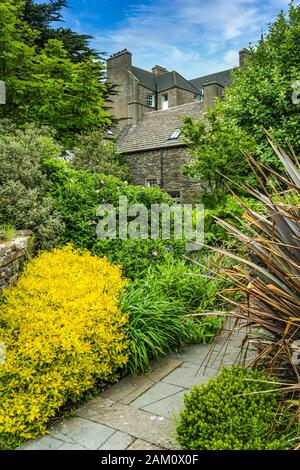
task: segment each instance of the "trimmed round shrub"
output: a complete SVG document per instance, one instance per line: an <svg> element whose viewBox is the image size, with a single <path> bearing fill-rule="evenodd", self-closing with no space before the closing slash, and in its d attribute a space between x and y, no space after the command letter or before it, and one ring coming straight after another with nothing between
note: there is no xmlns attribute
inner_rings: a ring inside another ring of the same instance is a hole
<svg viewBox="0 0 300 470"><path fill-rule="evenodd" d="M181 413L177 427L177 438L183 449L192 450L284 450L292 447L291 440L296 431L292 428L288 434L287 429L291 416L290 412L279 402L282 398L281 393L272 391L276 386L268 376L261 372L244 369L235 366L230 369L223 368L217 377L212 379L205 385L201 387L195 386L190 393L186 395L184 399L185 407Z"/></svg>
<svg viewBox="0 0 300 470"><path fill-rule="evenodd" d="M27 439L32 438L45 431L47 423L65 403L76 401L95 386L99 380L106 381L115 381L118 377L118 371L127 361L128 339L127 341L128 319L127 315L119 311L119 297L126 283L121 274L121 268L111 265L106 258L98 259L86 251L78 251L68 244L65 248L43 253L28 264L17 285L4 291L4 299L0 307L0 340L4 343L6 350L5 360L0 363L0 446L15 439Z"/></svg>

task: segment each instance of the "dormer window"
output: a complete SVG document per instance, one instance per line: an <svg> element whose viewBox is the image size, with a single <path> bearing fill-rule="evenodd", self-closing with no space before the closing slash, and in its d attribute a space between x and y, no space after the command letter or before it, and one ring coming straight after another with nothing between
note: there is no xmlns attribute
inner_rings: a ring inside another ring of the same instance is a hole
<svg viewBox="0 0 300 470"><path fill-rule="evenodd" d="M155 96L152 94L147 94L146 97L146 102L147 106L154 108L155 106Z"/></svg>
<svg viewBox="0 0 300 470"><path fill-rule="evenodd" d="M175 129L174 131L168 139L169 140L177 140L180 136L182 132L182 129L180 128Z"/></svg>

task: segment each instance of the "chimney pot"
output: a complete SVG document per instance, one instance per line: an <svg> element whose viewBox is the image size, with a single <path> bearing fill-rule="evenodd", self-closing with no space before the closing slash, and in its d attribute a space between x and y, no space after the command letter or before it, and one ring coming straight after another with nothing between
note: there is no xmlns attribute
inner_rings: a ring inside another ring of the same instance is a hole
<svg viewBox="0 0 300 470"><path fill-rule="evenodd" d="M248 58L249 56L249 50L247 48L243 48L240 52L239 50L239 65L241 68L245 66Z"/></svg>
<svg viewBox="0 0 300 470"><path fill-rule="evenodd" d="M167 69L161 66L157 65L155 65L152 69L152 73L156 75L157 75L167 72Z"/></svg>

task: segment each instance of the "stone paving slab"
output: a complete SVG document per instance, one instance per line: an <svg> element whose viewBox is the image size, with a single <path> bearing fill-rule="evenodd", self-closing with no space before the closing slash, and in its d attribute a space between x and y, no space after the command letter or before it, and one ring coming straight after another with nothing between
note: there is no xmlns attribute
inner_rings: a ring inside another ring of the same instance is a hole
<svg viewBox="0 0 300 470"><path fill-rule="evenodd" d="M128 447L127 451L128 450L164 450L163 448L156 446L148 442L141 439L136 439L132 445Z"/></svg>
<svg viewBox="0 0 300 470"><path fill-rule="evenodd" d="M128 434L120 431L115 431L99 448L99 450L124 450L128 448L133 442L134 438Z"/></svg>
<svg viewBox="0 0 300 470"><path fill-rule="evenodd" d="M133 436L164 448L171 449L175 447L169 436L172 434L172 423L163 417L157 416L147 412L120 403L116 403L99 397L82 406L77 412L78 416L115 429L124 432L129 432Z"/></svg>
<svg viewBox="0 0 300 470"><path fill-rule="evenodd" d="M146 377L148 377L155 382L157 382L161 380L167 375L171 372L179 367L183 364L184 360L185 359L180 356L176 358L170 357L170 355L166 357L165 357L158 361L151 361L150 365L151 367L151 373Z"/></svg>
<svg viewBox="0 0 300 470"><path fill-rule="evenodd" d="M85 450L87 451L88 450L87 448L82 446L78 444L64 443L66 444L62 444L57 450L68 450L72 451Z"/></svg>
<svg viewBox="0 0 300 470"><path fill-rule="evenodd" d="M138 408L143 408L148 405L150 405L170 396L174 395L183 390L183 388L162 381L157 383L146 392L141 395L135 401L131 403L131 406ZM163 416L165 415L160 415Z"/></svg>
<svg viewBox="0 0 300 470"><path fill-rule="evenodd" d="M183 350L180 352L172 353L171 356L172 358L177 360L181 359L182 363L185 362L189 362L195 364L199 366L204 360L208 353L211 347L211 344L203 345L205 344L196 344L198 345L185 346Z"/></svg>
<svg viewBox="0 0 300 470"><path fill-rule="evenodd" d="M120 402L127 405L129 404L150 388L156 383L146 376L127 376L119 382L110 387L102 393L101 397L110 399L113 401Z"/></svg>
<svg viewBox="0 0 300 470"><path fill-rule="evenodd" d="M164 377L177 368L183 363L183 361L166 357L159 360L161 361L151 363L151 373L143 376L128 376L124 378L119 382L113 385L103 392L101 396L109 399L113 401L120 402L127 405L136 400L139 396L150 388Z"/></svg>
<svg viewBox="0 0 300 470"><path fill-rule="evenodd" d="M59 424L51 430L50 428L50 434L53 438L66 440L67 441L62 443L70 443L71 438L73 444L78 444L90 450L96 450L116 431L112 428L99 423L78 417L74 417Z"/></svg>
<svg viewBox="0 0 300 470"><path fill-rule="evenodd" d="M208 382L211 378L217 374L217 372L214 368L213 370L209 369L205 370L203 369L199 369L199 366L194 365L185 363L181 368L174 371L163 379L163 382L166 382L170 384L189 389L193 387L193 385L201 385Z"/></svg>
<svg viewBox="0 0 300 470"><path fill-rule="evenodd" d="M172 420L175 419L183 407L183 398L187 390L182 391L174 395L167 397L149 405L142 407L143 410Z"/></svg>
<svg viewBox="0 0 300 470"><path fill-rule="evenodd" d="M209 368L216 369L220 369L222 366L229 367L235 364L239 364L242 358L241 349L239 348L233 348L233 347L225 351L225 350L216 351L212 351L212 354L208 357L206 367Z"/></svg>
<svg viewBox="0 0 300 470"><path fill-rule="evenodd" d="M61 441L53 438L49 436L46 436L35 439L36 440L31 440L22 445L19 449L22 450L56 450L60 448L64 443Z"/></svg>

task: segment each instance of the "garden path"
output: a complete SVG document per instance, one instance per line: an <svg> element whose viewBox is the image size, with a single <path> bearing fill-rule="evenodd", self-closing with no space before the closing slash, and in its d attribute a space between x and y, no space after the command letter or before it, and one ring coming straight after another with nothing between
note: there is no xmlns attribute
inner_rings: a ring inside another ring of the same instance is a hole
<svg viewBox="0 0 300 470"><path fill-rule="evenodd" d="M159 362L152 363L152 373L142 376L128 376L116 384L110 387L98 397L85 403L76 410L75 416L59 423L50 428L48 435L26 443L20 448L27 450L134 450L169 449L176 449L175 438L175 419L183 404L183 396L195 385L201 385L217 374L221 364L229 366L241 360L241 345L246 333L239 328L232 332L230 342L226 342L228 323L222 333L217 339L213 346L200 344L186 347L182 352L169 354Z"/></svg>

